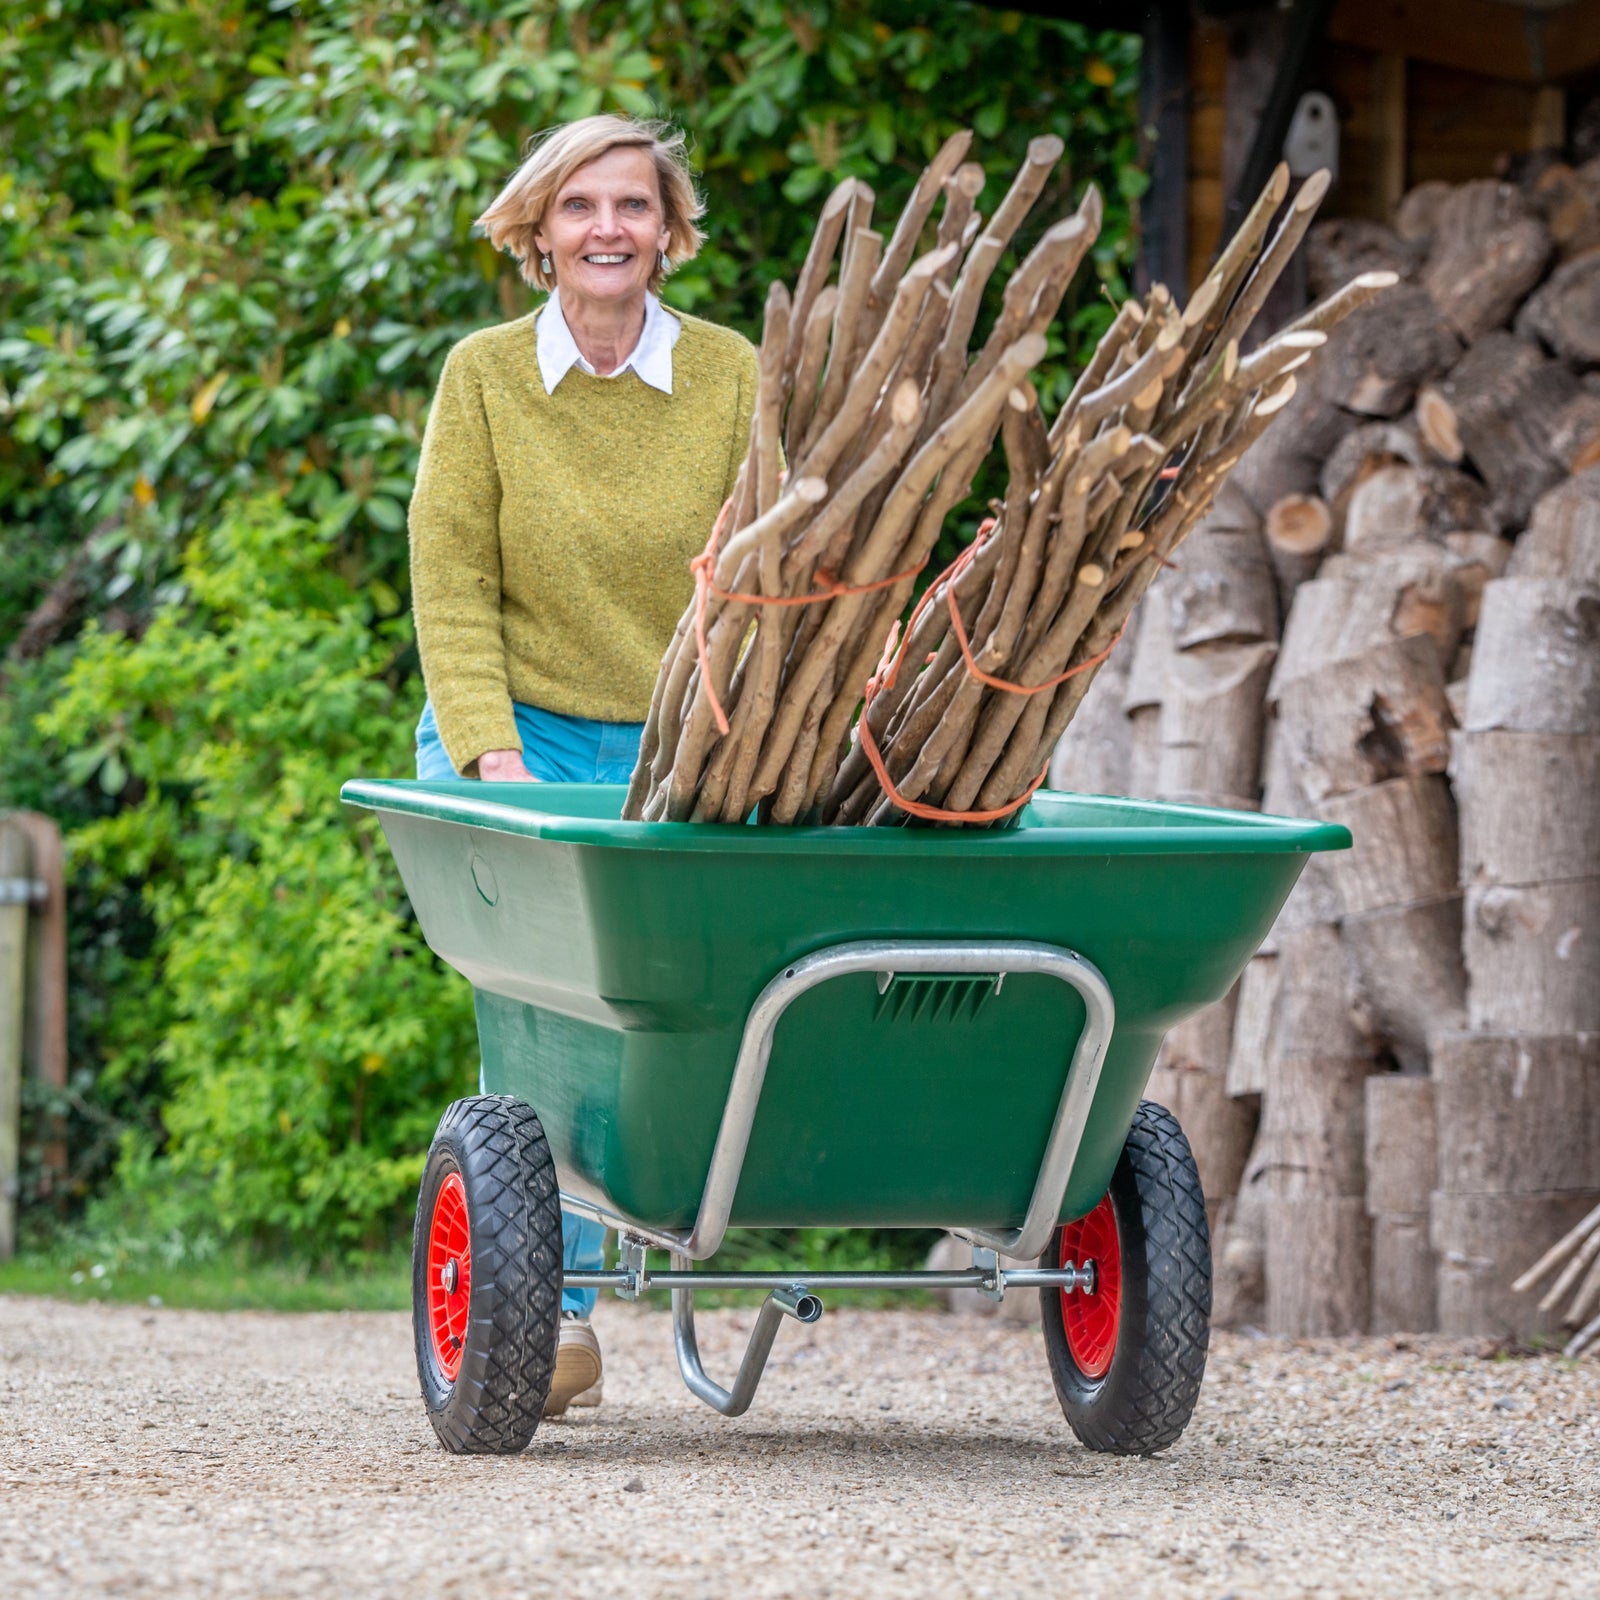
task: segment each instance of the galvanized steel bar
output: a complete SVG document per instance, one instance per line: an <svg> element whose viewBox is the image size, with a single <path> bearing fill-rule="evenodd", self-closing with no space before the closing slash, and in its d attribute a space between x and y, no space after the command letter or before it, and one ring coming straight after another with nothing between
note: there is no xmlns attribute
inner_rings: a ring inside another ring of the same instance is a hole
<svg viewBox="0 0 1600 1600"><path fill-rule="evenodd" d="M654 1230L565 1194L563 1205L695 1261L713 1256L725 1237L779 1021L798 996L831 979L859 972L964 975L1044 974L1065 982L1083 998L1086 1021L1066 1072L1063 1089L1024 1221L1019 1228L997 1232L975 1228L958 1230L969 1242L1026 1260L1040 1256L1055 1225L1085 1128L1114 1025L1115 1007L1107 981L1091 961L1067 949L1037 941L939 941L861 940L829 947L793 961L766 985L749 1012L694 1227L687 1231Z"/></svg>

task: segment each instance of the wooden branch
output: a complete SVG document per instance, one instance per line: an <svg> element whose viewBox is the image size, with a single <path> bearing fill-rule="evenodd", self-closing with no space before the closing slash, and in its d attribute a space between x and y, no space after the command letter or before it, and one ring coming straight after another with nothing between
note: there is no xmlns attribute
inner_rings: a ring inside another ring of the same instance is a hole
<svg viewBox="0 0 1600 1600"><path fill-rule="evenodd" d="M785 432L785 453L791 461L795 458L816 410L826 354L839 298L839 291L830 284L815 297L800 336L799 352L791 381L791 398ZM791 311L791 344L794 339L795 320L801 314L797 301Z"/></svg>
<svg viewBox="0 0 1600 1600"><path fill-rule="evenodd" d="M793 295L790 345L784 363L785 377L792 381L801 360L802 340L809 338L809 322L813 307L822 294L855 197L857 180L848 178L835 188L824 205Z"/></svg>
<svg viewBox="0 0 1600 1600"><path fill-rule="evenodd" d="M972 139L971 130L960 130L948 138L920 177L902 212L870 285L867 304L882 315L895 295L902 275L915 254L922 231L948 180L952 179L961 167Z"/></svg>

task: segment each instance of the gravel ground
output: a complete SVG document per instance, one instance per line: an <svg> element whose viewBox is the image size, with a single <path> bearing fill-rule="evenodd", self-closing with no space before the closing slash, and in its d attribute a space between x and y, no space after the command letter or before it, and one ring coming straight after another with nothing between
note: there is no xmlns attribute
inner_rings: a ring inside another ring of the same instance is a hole
<svg viewBox="0 0 1600 1600"><path fill-rule="evenodd" d="M1144 1596L1597 1596L1600 1583L1600 1363L1494 1359L1473 1344L1441 1339L1287 1342L1218 1335L1199 1409L1184 1441L1158 1459L1091 1456L1074 1442L1054 1401L1037 1329L929 1312L830 1311L815 1328L785 1324L754 1411L736 1423L717 1418L680 1387L664 1314L611 1303L595 1319L608 1355L606 1406L546 1426L520 1459L448 1458L437 1446L416 1397L408 1320L399 1314L214 1314L66 1303L0 1297L0 1586L7 1596L159 1595L608 1596ZM752 1313L716 1310L700 1319L707 1368L728 1381Z"/></svg>

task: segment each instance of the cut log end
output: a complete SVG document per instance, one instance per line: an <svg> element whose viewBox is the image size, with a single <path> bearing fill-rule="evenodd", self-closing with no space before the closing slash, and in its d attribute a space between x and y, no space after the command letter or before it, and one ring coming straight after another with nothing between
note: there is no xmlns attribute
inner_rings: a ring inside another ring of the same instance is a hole
<svg viewBox="0 0 1600 1600"><path fill-rule="evenodd" d="M1422 437L1436 454L1451 464L1459 464L1464 454L1457 417L1454 409L1436 387L1430 384L1423 387L1419 392L1416 404L1416 422Z"/></svg>
<svg viewBox="0 0 1600 1600"><path fill-rule="evenodd" d="M1316 555L1326 548L1332 533L1333 519L1329 506L1319 497L1307 494L1294 494L1283 497L1270 508L1265 519L1265 533L1270 544L1283 553L1297 555Z"/></svg>

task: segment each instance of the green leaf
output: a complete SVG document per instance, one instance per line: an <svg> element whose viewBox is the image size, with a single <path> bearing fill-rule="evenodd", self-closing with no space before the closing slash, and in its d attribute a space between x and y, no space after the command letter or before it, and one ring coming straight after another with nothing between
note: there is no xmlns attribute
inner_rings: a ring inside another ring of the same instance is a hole
<svg viewBox="0 0 1600 1600"><path fill-rule="evenodd" d="M370 521L384 531L394 533L402 531L407 523L405 509L395 500L385 495L376 495L365 502L364 509Z"/></svg>

